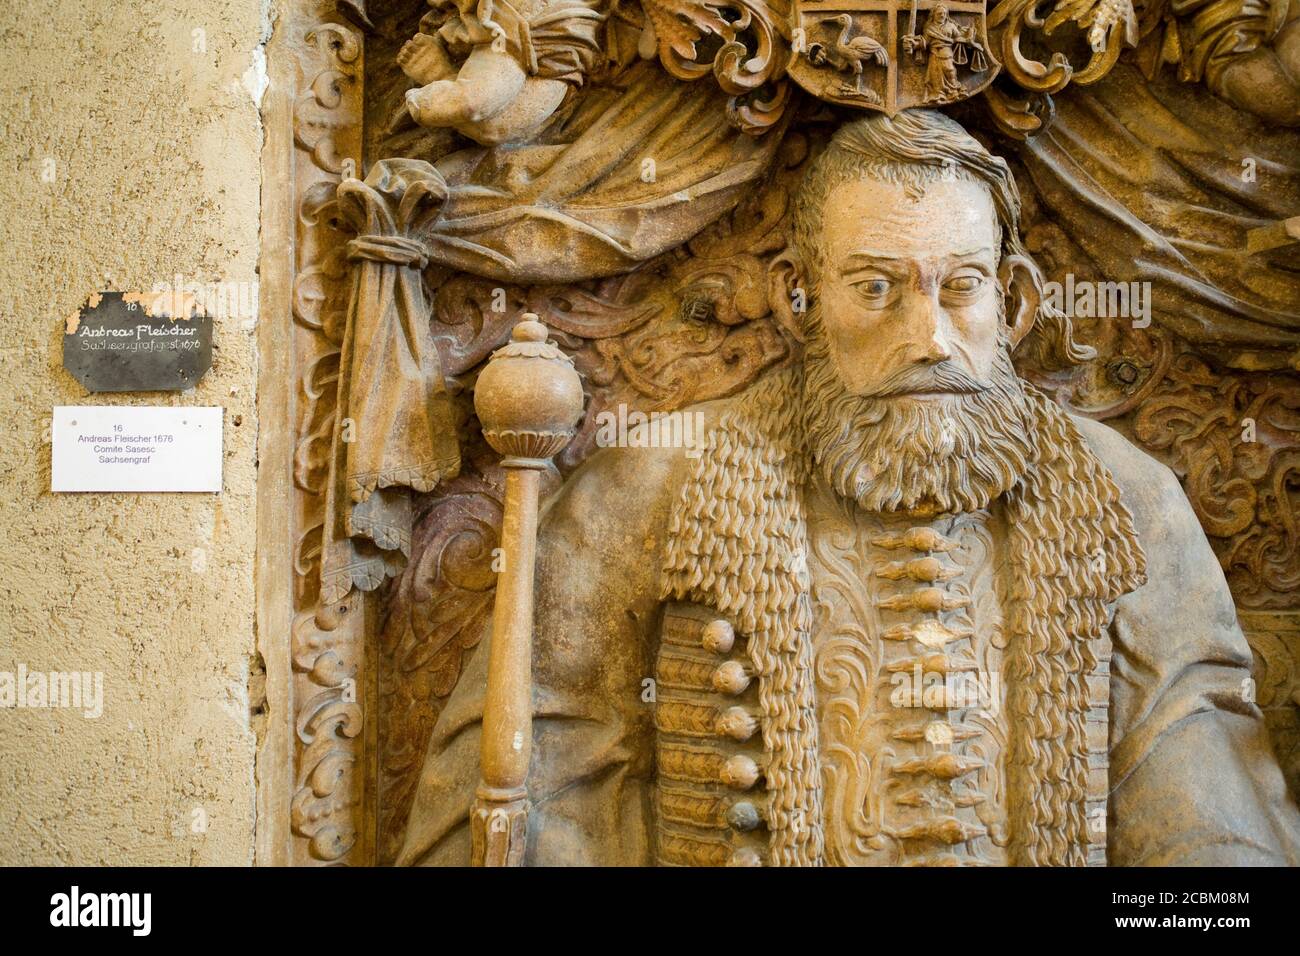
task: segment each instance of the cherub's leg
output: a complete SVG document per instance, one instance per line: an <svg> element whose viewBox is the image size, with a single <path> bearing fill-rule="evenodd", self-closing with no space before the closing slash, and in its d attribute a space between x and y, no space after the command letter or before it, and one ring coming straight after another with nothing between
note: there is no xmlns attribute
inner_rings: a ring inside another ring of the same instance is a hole
<svg viewBox="0 0 1300 956"><path fill-rule="evenodd" d="M447 127L487 120L511 104L522 90L527 77L522 67L507 53L498 53L485 46L475 48L463 65L454 80L438 80L406 94L408 110L417 122L426 127Z"/></svg>

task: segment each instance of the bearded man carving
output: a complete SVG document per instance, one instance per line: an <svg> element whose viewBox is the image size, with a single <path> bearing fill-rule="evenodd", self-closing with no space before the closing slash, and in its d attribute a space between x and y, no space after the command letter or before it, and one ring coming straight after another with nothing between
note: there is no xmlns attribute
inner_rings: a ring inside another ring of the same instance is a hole
<svg viewBox="0 0 1300 956"><path fill-rule="evenodd" d="M1300 825L1249 691L1250 659L1221 570L1173 474L1103 425L1070 416L1015 373L1012 352L1032 352L1038 365L1079 363L1089 353L1072 341L1069 319L1043 302L1041 277L1018 237L1019 198L1007 167L943 114L919 110L847 123L813 164L796 199L792 249L773 266L774 305L804 343L802 358L734 398L701 407L709 427L703 449L661 448L651 437L594 455L547 506L539 537L529 864L986 865L1297 864ZM487 653L480 647L434 729L400 862L467 864Z"/></svg>

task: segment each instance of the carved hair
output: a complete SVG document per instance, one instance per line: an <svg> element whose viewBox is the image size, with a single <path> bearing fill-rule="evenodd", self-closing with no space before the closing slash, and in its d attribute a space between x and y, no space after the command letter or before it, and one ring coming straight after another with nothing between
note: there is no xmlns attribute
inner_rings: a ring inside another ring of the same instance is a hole
<svg viewBox="0 0 1300 956"><path fill-rule="evenodd" d="M1012 861L1014 865L1086 865L1090 839L1086 805L1089 772L1088 709L1106 700L1093 701L1087 680L1095 671L1115 600L1146 582L1146 561L1129 513L1111 476L1088 447L1067 415L1036 388L1025 387L1039 420L1041 460L1006 497L1012 604L1007 624L1011 635L1004 664L1008 681L1008 707L1014 726L1008 758L1008 787L1011 797Z"/></svg>
<svg viewBox="0 0 1300 956"><path fill-rule="evenodd" d="M1029 413L1024 385L1012 368L1006 332L1001 334L990 379L977 391L922 402L899 396L863 397L847 391L835 367L819 314L820 306L814 302L810 316L810 330L802 367L804 428L809 467L820 472L835 491L870 513L932 506L941 511L971 511L986 507L1022 477L1037 454L1034 420ZM918 391L941 387L960 373L948 363L935 367L906 369Z"/></svg>
<svg viewBox="0 0 1300 956"><path fill-rule="evenodd" d="M737 628L749 636L748 652L759 681L763 742L770 761L764 770L767 792L771 863L782 866L821 865L824 846L821 803L821 783L810 635L812 624L811 584L806 565L807 543L801 491L806 475L793 370L788 369L760 381L708 436L671 518L664 568L663 599L698 601L732 617Z"/></svg>
<svg viewBox="0 0 1300 956"><path fill-rule="evenodd" d="M825 149L809 168L794 200L793 241L815 284L820 267L822 216L828 198L839 185L864 178L900 185L909 197L919 198L933 182L956 179L979 183L987 188L997 211L999 244L1002 254L1019 256L1028 261L1030 277L1040 298L1034 326L1016 350L1016 359L1027 358L1044 372L1064 368L1092 359L1096 351L1075 341L1070 318L1046 301L1041 272L1025 248L1019 232L1020 200L1017 185L1005 161L991 154L955 121L934 110L912 109L891 118L881 112L841 125Z"/></svg>

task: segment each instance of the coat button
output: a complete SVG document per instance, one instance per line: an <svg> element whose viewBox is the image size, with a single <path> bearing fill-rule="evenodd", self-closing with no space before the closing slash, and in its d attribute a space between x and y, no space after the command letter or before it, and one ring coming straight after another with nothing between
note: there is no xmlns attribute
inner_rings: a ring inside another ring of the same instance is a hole
<svg viewBox="0 0 1300 956"><path fill-rule="evenodd" d="M719 733L738 741L744 741L750 738L758 728L758 720L742 707L734 706L727 709L720 714L715 725Z"/></svg>
<svg viewBox="0 0 1300 956"><path fill-rule="evenodd" d="M751 679L743 664L738 661L727 661L715 669L712 676L712 683L715 689L722 693L735 696L743 692L749 685Z"/></svg>
<svg viewBox="0 0 1300 956"><path fill-rule="evenodd" d="M726 818L729 825L734 829L741 832L749 832L757 828L761 821L759 814L755 806L747 801L739 801L731 806L726 813Z"/></svg>
<svg viewBox="0 0 1300 956"><path fill-rule="evenodd" d="M702 646L708 651L719 654L729 653L734 645L735 635L733 626L726 619L717 619L710 622L704 627L702 635Z"/></svg>
<svg viewBox="0 0 1300 956"><path fill-rule="evenodd" d="M743 754L733 756L726 761L720 774L722 782L733 789L746 790L753 786L758 780L759 772L757 765L753 759Z"/></svg>

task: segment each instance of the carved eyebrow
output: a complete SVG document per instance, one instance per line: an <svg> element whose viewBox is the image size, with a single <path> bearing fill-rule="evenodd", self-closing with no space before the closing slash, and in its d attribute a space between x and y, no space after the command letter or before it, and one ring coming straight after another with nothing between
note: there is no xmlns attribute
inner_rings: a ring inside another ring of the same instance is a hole
<svg viewBox="0 0 1300 956"><path fill-rule="evenodd" d="M909 261L913 257L905 256L892 256L887 254L864 251L851 253L846 257L844 265L840 271L842 275L870 265ZM992 246L983 245L967 250L960 251L943 256L945 260L949 261L975 258L985 256L997 257L996 253Z"/></svg>
<svg viewBox="0 0 1300 956"><path fill-rule="evenodd" d="M901 256L891 256L886 254L866 251L859 251L851 253L846 257L848 261L863 259L870 261L894 261L905 258Z"/></svg>
<svg viewBox="0 0 1300 956"><path fill-rule="evenodd" d="M991 245L979 246L972 249L951 254L945 258L950 260L974 258L987 255L997 258L997 250Z"/></svg>
<svg viewBox="0 0 1300 956"><path fill-rule="evenodd" d="M886 255L864 252L855 252L846 257L845 261L840 270L840 275L846 275L874 265L905 262L907 257Z"/></svg>

